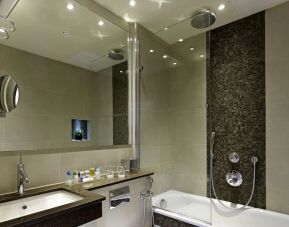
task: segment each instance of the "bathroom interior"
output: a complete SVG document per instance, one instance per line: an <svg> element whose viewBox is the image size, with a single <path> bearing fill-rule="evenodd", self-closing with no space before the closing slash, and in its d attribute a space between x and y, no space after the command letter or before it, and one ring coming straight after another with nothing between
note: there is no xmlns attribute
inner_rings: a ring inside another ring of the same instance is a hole
<svg viewBox="0 0 289 227"><path fill-rule="evenodd" d="M231 227L289 227L289 222L289 113L289 1L285 0L58 0L0 0L0 226L65 227Z"/></svg>

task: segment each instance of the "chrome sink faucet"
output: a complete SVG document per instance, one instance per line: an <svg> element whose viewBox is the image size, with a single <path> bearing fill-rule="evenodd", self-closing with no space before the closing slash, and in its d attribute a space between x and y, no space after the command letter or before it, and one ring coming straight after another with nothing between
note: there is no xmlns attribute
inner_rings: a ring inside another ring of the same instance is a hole
<svg viewBox="0 0 289 227"><path fill-rule="evenodd" d="M29 178L25 171L24 166L24 164L22 162L22 157L20 154L20 162L17 166L17 192L19 195L23 195L25 189L24 185L25 183L29 183Z"/></svg>

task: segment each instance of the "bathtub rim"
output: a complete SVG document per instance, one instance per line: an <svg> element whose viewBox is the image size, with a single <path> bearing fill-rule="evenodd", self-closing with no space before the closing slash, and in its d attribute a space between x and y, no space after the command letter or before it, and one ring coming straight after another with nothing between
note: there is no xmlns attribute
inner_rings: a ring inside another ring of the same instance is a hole
<svg viewBox="0 0 289 227"><path fill-rule="evenodd" d="M195 225L202 227L211 227L215 226L218 222L220 224L218 220L221 218L238 216L243 213L248 213L248 215L259 216L266 215L266 217L271 217L275 220L281 220L283 225L283 221L289 221L289 215L282 213L274 211L264 209L248 206L246 208L239 210L230 210L223 207L219 203L216 199L188 193L175 190L169 190L162 193L153 197L153 198L160 197L160 195L167 194L175 193L184 195L185 194L196 198L200 198L205 199L210 201L210 206L211 212L209 221L207 220L198 219L197 217L188 216L183 214L161 208L157 206L153 202L153 211L156 213L190 224ZM225 203L232 203L230 202L221 200ZM237 206L242 206L241 204L237 204ZM212 220L215 219L216 223Z"/></svg>
<svg viewBox="0 0 289 227"><path fill-rule="evenodd" d="M212 224L208 222L196 219L196 218L189 217L182 214L177 213L163 209L153 206L153 212L171 218L175 219L179 221L181 221L188 224L200 226L198 227L212 227Z"/></svg>

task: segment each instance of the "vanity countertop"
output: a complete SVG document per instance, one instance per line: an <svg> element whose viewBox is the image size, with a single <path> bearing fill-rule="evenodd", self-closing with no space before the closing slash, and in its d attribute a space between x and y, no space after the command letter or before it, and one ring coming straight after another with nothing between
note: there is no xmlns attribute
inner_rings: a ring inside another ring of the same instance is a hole
<svg viewBox="0 0 289 227"><path fill-rule="evenodd" d="M57 184L55 185L48 186L27 190L23 195L19 195L15 193L6 194L0 196L0 207L2 202L3 203L12 201L20 199L28 198L32 196L37 196L45 193L58 191L61 190L83 197L83 199L75 202L60 206L21 217L0 223L0 227L13 226L43 226L39 223L45 222L46 226L49 226L61 223L61 226L78 226L78 224L86 221L90 219L93 220L102 216L102 207L101 202L105 200L105 197L94 193L92 193L85 189L80 185L68 186L64 184ZM71 218L72 215L75 218Z"/></svg>
<svg viewBox="0 0 289 227"><path fill-rule="evenodd" d="M71 203L46 210L24 216L0 223L0 227L13 226L29 226L33 227L44 226L62 226L66 227L78 226L83 223L96 219L102 216L102 204L101 202L105 200L105 197L89 191L101 188L124 182L133 180L153 175L154 173L150 171L136 171L128 173L124 178L118 178L116 177L111 179L103 178L87 183L80 183L69 186L63 183L26 190L22 196L15 193L11 193L3 195L0 195L0 207L2 202L3 203L31 197L32 196L37 196L45 193L58 191L61 190L75 194L84 198L81 200Z"/></svg>
<svg viewBox="0 0 289 227"><path fill-rule="evenodd" d="M153 175L154 173L150 171L146 171L140 170L141 171L136 171L125 174L127 175L123 178L119 178L115 177L111 179L103 178L96 180L92 181L94 182L83 183L81 184L83 188L89 191L105 187L120 183L137 179Z"/></svg>

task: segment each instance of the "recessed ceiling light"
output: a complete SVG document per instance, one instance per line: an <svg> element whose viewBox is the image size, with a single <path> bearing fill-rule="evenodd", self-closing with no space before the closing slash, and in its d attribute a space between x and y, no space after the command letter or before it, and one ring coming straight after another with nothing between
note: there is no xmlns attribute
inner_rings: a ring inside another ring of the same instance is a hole
<svg viewBox="0 0 289 227"><path fill-rule="evenodd" d="M101 19L98 23L99 26L103 26L104 24L104 23Z"/></svg>
<svg viewBox="0 0 289 227"><path fill-rule="evenodd" d="M222 5L219 5L218 9L220 10L224 10L225 9L225 5L224 4L220 4Z"/></svg>
<svg viewBox="0 0 289 227"><path fill-rule="evenodd" d="M201 53L200 57L203 58L206 56L202 54Z"/></svg>
<svg viewBox="0 0 289 227"><path fill-rule="evenodd" d="M123 17L126 22L134 22L136 21L132 18L130 18L128 14L125 14Z"/></svg>
<svg viewBox="0 0 289 227"><path fill-rule="evenodd" d="M152 53L155 51L152 49L150 49L149 52Z"/></svg>
<svg viewBox="0 0 289 227"><path fill-rule="evenodd" d="M168 55L163 55L164 60L165 59L168 58Z"/></svg>
<svg viewBox="0 0 289 227"><path fill-rule="evenodd" d="M135 6L136 4L135 0L130 0L129 3L130 6Z"/></svg>
<svg viewBox="0 0 289 227"><path fill-rule="evenodd" d="M194 51L194 47L190 47L189 49L190 51Z"/></svg>
<svg viewBox="0 0 289 227"><path fill-rule="evenodd" d="M122 69L121 71L120 69L120 73L123 73Z"/></svg>
<svg viewBox="0 0 289 227"><path fill-rule="evenodd" d="M175 62L173 62L173 65L177 65L177 63Z"/></svg>
<svg viewBox="0 0 289 227"><path fill-rule="evenodd" d="M73 10L74 9L74 5L70 3L68 3L66 7L68 10Z"/></svg>
<svg viewBox="0 0 289 227"><path fill-rule="evenodd" d="M182 42L183 42L183 39L180 39L177 41Z"/></svg>
<svg viewBox="0 0 289 227"><path fill-rule="evenodd" d="M164 30L168 30L167 26L166 28L165 26Z"/></svg>
<svg viewBox="0 0 289 227"><path fill-rule="evenodd" d="M5 30L1 28L0 27L0 32L3 33L5 33Z"/></svg>

